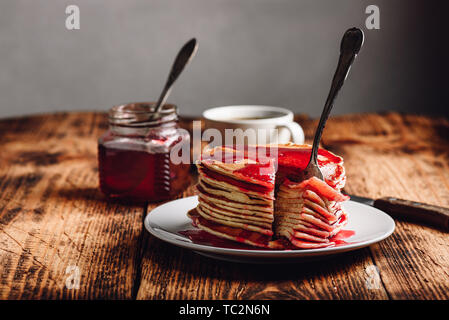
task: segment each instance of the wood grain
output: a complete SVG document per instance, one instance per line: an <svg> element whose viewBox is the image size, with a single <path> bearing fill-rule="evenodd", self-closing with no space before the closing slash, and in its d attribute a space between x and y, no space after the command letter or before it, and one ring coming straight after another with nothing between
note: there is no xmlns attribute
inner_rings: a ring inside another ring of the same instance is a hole
<svg viewBox="0 0 449 320"><path fill-rule="evenodd" d="M431 118L413 115L403 115L395 113L382 114L356 115L335 118L330 122L324 139L325 146L344 156L348 179L346 191L353 194L372 197L390 196L449 207L449 120L442 118ZM449 264L448 233L437 229L402 221L397 221L397 228L392 236L384 241L370 247L385 288L392 299L449 299Z"/></svg>
<svg viewBox="0 0 449 320"><path fill-rule="evenodd" d="M106 201L98 190L96 140L106 127L106 116L101 113L62 113L1 120L0 125L0 140L2 148L0 155L0 282L0 299L261 299L449 299L449 252L447 244L448 234L437 229L404 221L397 221L397 229L390 238L368 248L341 255L333 259L302 264L270 265L249 265L217 261L162 242L146 233L142 224L145 214L159 204L136 205ZM322 145L344 157L348 180L345 190L356 195L374 197L391 196L449 207L449 123L448 119L391 113L379 114L356 114L330 118L324 134ZM69 266L79 267L80 289L68 289L66 283L69 276L66 271ZM304 127L309 142L318 121L299 115L296 120ZM195 190L191 187L179 197L192 195ZM181 123L190 129L192 118Z"/></svg>
<svg viewBox="0 0 449 320"><path fill-rule="evenodd" d="M144 207L128 206L106 202L98 190L98 173L96 155L96 138L105 128L105 117L101 114L88 113L84 114L61 114L0 121L0 141L2 148L0 159L0 263L0 299L65 298L132 298L138 266L136 262L138 258ZM79 267L80 283L79 289L67 289L66 282L76 272L70 268L66 274L67 268Z"/></svg>

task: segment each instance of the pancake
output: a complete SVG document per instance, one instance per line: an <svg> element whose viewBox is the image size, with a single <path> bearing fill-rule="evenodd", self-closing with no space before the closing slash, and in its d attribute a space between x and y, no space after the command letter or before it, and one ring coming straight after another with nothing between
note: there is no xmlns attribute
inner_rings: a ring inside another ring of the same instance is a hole
<svg viewBox="0 0 449 320"><path fill-rule="evenodd" d="M268 212L263 212L256 210L236 208L229 206L225 204L215 202L211 199L203 198L204 196L200 193L199 195L201 204L205 205L207 207L211 207L211 210L217 210L225 214L230 216L245 217L251 220L266 221L271 222L273 221L273 217L272 213ZM227 203L230 204L232 203Z"/></svg>
<svg viewBox="0 0 449 320"><path fill-rule="evenodd" d="M198 166L198 171L200 175L201 180L210 185L216 188L224 190L233 191L239 193L244 193L252 197L264 200L263 199L274 200L274 190L267 190L263 187L258 189L259 186L246 182L245 183L241 182L237 185L236 181L225 180L221 179L217 179L217 173L211 173L214 171L205 171L202 166Z"/></svg>
<svg viewBox="0 0 449 320"><path fill-rule="evenodd" d="M196 207L198 214L207 220L211 221L227 226L255 232L271 236L273 235L273 231L270 229L261 227L254 224L247 223L243 222L233 221L227 218L219 218L210 214L210 211L201 206Z"/></svg>
<svg viewBox="0 0 449 320"><path fill-rule="evenodd" d="M199 215L196 208L189 211L188 215L192 220L194 225L203 230L209 233L218 237L230 240L241 243L247 244L251 246L266 248L279 249L283 248L280 244L275 241L271 241L271 236L264 235L256 232L252 232L247 230L243 230L240 228L235 228L227 226L205 219Z"/></svg>
<svg viewBox="0 0 449 320"><path fill-rule="evenodd" d="M212 160L201 162L204 169L208 174L217 173L222 176L218 178L220 179L226 180L237 185L240 183L244 183L251 188L258 188L262 190L272 191L274 187L274 177L275 171L274 162L272 161L265 164L261 164L249 159L245 159L236 163L224 163L216 160Z"/></svg>
<svg viewBox="0 0 449 320"><path fill-rule="evenodd" d="M244 193L220 189L207 184L200 179L197 186L197 190L199 194L203 195L203 198L210 199L214 199L214 201L238 208L247 208L271 213L273 210L273 201L268 199L261 199L250 196Z"/></svg>
<svg viewBox="0 0 449 320"><path fill-rule="evenodd" d="M277 196L275 207L276 213L275 217L276 221L274 226L276 235L286 237L295 246L301 248L318 248L336 244L329 239L333 236L338 233L347 221L347 216L341 208L340 202L344 201L349 198L324 182L314 177L298 183L287 181L281 186ZM285 199L289 200L293 199L297 201L293 204L289 201L285 203Z"/></svg>
<svg viewBox="0 0 449 320"><path fill-rule="evenodd" d="M219 219L251 224L262 227L271 228L272 223L273 219L270 217L269 219L256 217L247 215L238 215L233 213L216 207L205 202L202 202L199 206L200 209L210 215Z"/></svg>
<svg viewBox="0 0 449 320"><path fill-rule="evenodd" d="M345 171L342 158L324 149L318 149L318 164L323 174L324 180L314 178L303 180L301 172L307 165L310 155L311 145L287 145L251 146L243 148L224 146L214 148L197 163L199 182L197 186L199 204L189 215L198 228L222 238L266 248L319 248L335 245L332 239L343 227L347 222L347 216L341 205L348 197L340 192L346 181ZM258 152L262 147L267 148L276 156L268 159Z"/></svg>

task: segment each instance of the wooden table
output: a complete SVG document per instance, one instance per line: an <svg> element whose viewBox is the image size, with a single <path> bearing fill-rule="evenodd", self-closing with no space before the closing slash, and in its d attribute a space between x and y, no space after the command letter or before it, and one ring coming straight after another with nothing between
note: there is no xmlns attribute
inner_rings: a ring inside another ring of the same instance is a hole
<svg viewBox="0 0 449 320"><path fill-rule="evenodd" d="M144 216L157 205L133 206L107 202L98 189L97 138L106 128L106 116L101 113L61 113L56 114L0 120L0 299L268 299L449 299L449 238L447 233L425 226L399 221L395 233L388 239L372 246L322 262L277 266L235 264L210 259L165 243L149 235L143 227ZM348 179L346 191L357 195L375 197L390 195L449 207L449 123L448 119L387 113L349 115L331 118L325 132L323 145L344 157ZM304 127L308 139L312 136L317 121L298 115L297 120ZM189 188L183 195L191 195L194 188ZM79 274L79 289L73 278Z"/></svg>

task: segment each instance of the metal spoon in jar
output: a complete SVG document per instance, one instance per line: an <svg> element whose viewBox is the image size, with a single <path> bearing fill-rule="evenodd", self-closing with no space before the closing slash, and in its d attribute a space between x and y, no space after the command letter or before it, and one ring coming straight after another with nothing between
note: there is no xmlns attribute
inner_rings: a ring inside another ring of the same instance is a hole
<svg viewBox="0 0 449 320"><path fill-rule="evenodd" d="M155 110L153 117L157 117L157 115L161 112L162 108L165 103L173 85L187 64L191 61L194 56L196 52L198 47L195 37L186 43L181 49L176 57L172 67L165 85L157 102L154 110Z"/></svg>
<svg viewBox="0 0 449 320"><path fill-rule="evenodd" d="M318 148L325 125L336 98L349 72L350 68L363 44L364 36L363 32L357 28L351 28L346 31L342 39L340 49L340 54L337 68L334 75L329 93L316 130L313 143L310 160L307 166L302 173L303 179L308 179L314 177L316 177L323 180L323 176L318 166L317 158L318 156Z"/></svg>

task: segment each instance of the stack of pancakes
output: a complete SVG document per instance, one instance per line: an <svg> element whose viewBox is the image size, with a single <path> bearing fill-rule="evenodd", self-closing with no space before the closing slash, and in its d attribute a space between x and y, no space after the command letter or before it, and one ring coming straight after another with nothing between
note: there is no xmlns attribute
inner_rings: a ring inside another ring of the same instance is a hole
<svg viewBox="0 0 449 320"><path fill-rule="evenodd" d="M250 156L246 153L241 157L235 157L240 154L235 147L217 147L197 164L199 175L199 182L197 186L199 205L189 212L189 216L197 227L219 237L254 246L269 248L285 248L285 242L279 239L287 239L290 245L299 248L318 248L335 244L328 239L335 235L348 220L340 204L349 198L339 193L345 182L345 175L342 158L320 148L318 162L324 176L324 181L315 178L297 182L298 173L307 165L311 147L307 145L276 145L276 156L269 160L261 162L259 158ZM215 157L214 152L220 153L220 157Z"/></svg>
<svg viewBox="0 0 449 320"><path fill-rule="evenodd" d="M298 183L287 180L281 185L277 194L275 205L275 223L274 227L277 236L284 236L296 247L305 249L326 247L336 244L329 239L338 233L347 221L347 216L341 207L341 202L350 199L314 176L313 178Z"/></svg>
<svg viewBox="0 0 449 320"><path fill-rule="evenodd" d="M276 247L272 242L273 230L272 226L274 219L274 166L272 161L265 164L258 163L254 160L246 158L228 163L221 160L207 159L197 164L199 175L199 181L197 187L199 202L198 206L188 214L196 226L214 235L254 246L265 247Z"/></svg>

